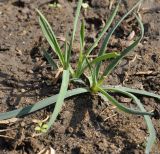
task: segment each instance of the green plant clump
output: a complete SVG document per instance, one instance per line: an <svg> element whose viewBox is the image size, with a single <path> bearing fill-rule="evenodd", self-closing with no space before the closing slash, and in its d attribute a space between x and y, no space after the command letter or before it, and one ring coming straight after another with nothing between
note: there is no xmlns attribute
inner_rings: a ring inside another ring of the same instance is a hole
<svg viewBox="0 0 160 154"><path fill-rule="evenodd" d="M38 122L38 126L35 127L35 131L40 132L38 133L43 133L47 132L48 126L49 125L42 123L44 122Z"/></svg>
<svg viewBox="0 0 160 154"><path fill-rule="evenodd" d="M53 96L45 99L33 105L28 106L21 109L11 111L4 113L0 113L0 120L15 117L20 117L34 112L55 103L55 107L53 113L50 118L48 123L44 130L46 131L52 126L61 110L65 98L84 93L92 93L101 96L104 100L108 100L112 104L116 106L120 110L132 114L140 115L144 116L148 130L149 134L146 145L145 153L148 154L151 150L156 139L156 133L154 127L152 123L151 118L154 114L153 112L147 112L143 105L137 97L136 94L146 96L153 97L160 100L160 96L146 91L127 88L126 87L105 85L104 80L113 70L122 59L136 47L143 37L144 33L143 25L138 15L133 11L143 2L140 0L127 12L117 21L113 27L110 27L118 11L119 7L121 1L119 0L115 8L93 44L87 49L85 49L85 25L84 21L81 22L80 37L80 45L79 58L77 62L77 68L73 69L70 62L72 47L74 40L81 8L82 6L83 0L79 0L78 3L74 23L72 34L70 40L67 35L64 45L65 47L64 51L62 51L54 33L52 30L50 25L42 13L38 9L37 11L39 15L39 23L45 37L55 53L58 57L63 71L61 87L59 93L59 94ZM112 35L124 19L132 13L133 13L139 25L140 29L140 33L131 45L130 45L122 51L118 53L114 52L108 54L106 51L108 43ZM124 106L123 104L119 102L111 95L113 93L119 93L131 98L135 104L139 109L135 109ZM89 59L92 52L98 44L102 37L104 37L104 39L100 49L97 57L93 59ZM68 90L68 86L70 82L79 82L83 84L83 88L77 88L72 90ZM45 52L44 51L44 55L53 68L58 68L49 53ZM100 73L100 68L104 60L109 60L109 65L104 69L103 73ZM86 68L89 70L89 75L85 75ZM41 126L36 128L41 131ZM86 79L84 82L84 75ZM84 85L86 86L84 89Z"/></svg>

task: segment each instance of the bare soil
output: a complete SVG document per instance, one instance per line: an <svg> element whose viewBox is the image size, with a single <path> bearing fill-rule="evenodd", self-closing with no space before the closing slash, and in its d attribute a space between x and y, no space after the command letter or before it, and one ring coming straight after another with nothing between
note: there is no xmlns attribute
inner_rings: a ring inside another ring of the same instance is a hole
<svg viewBox="0 0 160 154"><path fill-rule="evenodd" d="M108 104L108 102L103 102L97 95L93 96L86 94L71 98L66 100L61 113L50 131L46 134L38 136L33 136L35 133L34 129L36 126L32 119L44 120L53 110L54 105L23 118L18 119L16 122L3 124L0 123L0 129L9 129L6 131L0 131L0 154L36 154L44 148L50 146L55 149L58 154L64 153L73 154L91 154L95 153L99 154L103 153L122 154L128 153L139 154L143 154L145 149L146 139L148 134L145 122L143 117L125 114L116 110L114 106ZM77 0L59 0L62 8L54 8L49 5L54 1L44 0L23 0L19 1L13 0L2 1L0 3L0 112L8 111L35 103L47 97L58 93L60 85L60 80L55 85L53 76L55 72L51 71L50 67L44 57L42 56L43 48L50 52L51 50L44 38L38 22L38 16L35 9L38 8L43 12L52 26L58 38L63 39L67 32L72 27ZM147 0L141 7L140 13L145 29L145 35L143 39L136 50L122 61L112 74L107 78L106 83L113 85L120 85L149 91L160 94L160 1L153 0L147 3ZM82 10L81 18L84 18L86 23L86 39L87 45L93 42L98 33L109 16L111 12L109 9L109 0L91 0L87 1L90 6L87 11ZM130 41L128 37L133 30L137 36L139 30L133 16L129 16L115 32L110 42L108 51L121 51ZM139 97L148 111L154 110L160 108L159 102L153 99L144 97ZM160 121L152 117L157 133L157 141L151 153L156 154L160 153ZM74 44L73 55L71 60L73 65L78 54L79 42L78 37ZM134 0L127 5L124 1L118 14L117 19L122 15L127 8L132 6ZM116 96L121 102L126 103L126 99L121 96ZM98 46L94 53L98 50ZM52 56L57 59L55 55Z"/></svg>

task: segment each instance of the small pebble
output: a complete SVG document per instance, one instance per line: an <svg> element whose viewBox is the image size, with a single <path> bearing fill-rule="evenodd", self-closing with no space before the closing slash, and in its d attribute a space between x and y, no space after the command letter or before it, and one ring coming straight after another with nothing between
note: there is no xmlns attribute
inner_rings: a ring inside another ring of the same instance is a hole
<svg viewBox="0 0 160 154"><path fill-rule="evenodd" d="M73 133L73 131L74 131L72 127L68 127L66 131L68 132L66 133Z"/></svg>
<svg viewBox="0 0 160 154"><path fill-rule="evenodd" d="M21 89L21 91L23 94L26 90L25 89Z"/></svg>
<svg viewBox="0 0 160 154"><path fill-rule="evenodd" d="M33 74L34 72L32 70L28 70L28 73Z"/></svg>
<svg viewBox="0 0 160 154"><path fill-rule="evenodd" d="M132 31L127 38L128 41L129 39L129 41L133 40L133 39L135 35L135 31Z"/></svg>
<svg viewBox="0 0 160 154"><path fill-rule="evenodd" d="M59 124L56 125L55 123L55 127L54 130L55 132L60 134L64 134L66 130L64 126Z"/></svg>
<svg viewBox="0 0 160 154"><path fill-rule="evenodd" d="M22 55L22 51L17 48L16 49L16 53L19 57L20 56Z"/></svg>

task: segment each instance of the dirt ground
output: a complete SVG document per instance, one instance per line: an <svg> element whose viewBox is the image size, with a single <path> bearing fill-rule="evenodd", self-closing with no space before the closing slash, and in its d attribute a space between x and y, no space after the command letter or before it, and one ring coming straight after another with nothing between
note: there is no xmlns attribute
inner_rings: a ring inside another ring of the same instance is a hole
<svg viewBox="0 0 160 154"><path fill-rule="evenodd" d="M143 154L148 133L143 117L130 115L117 111L114 107L103 101L97 96L93 96L86 94L71 98L65 101L62 111L51 130L46 134L39 136L34 136L36 124L33 123L33 119L43 120L52 113L53 105L47 108L23 118L18 119L16 122L3 124L0 123L0 129L9 129L6 131L0 131L0 154L37 154L44 148L51 147L55 150L57 154L65 153L70 154L104 154L126 154L130 153L137 154ZM0 0L0 112L8 111L34 103L47 97L58 93L60 85L60 81L53 85L53 73L42 54L42 47L51 52L51 50L43 36L38 21L38 16L35 10L37 8L43 12L52 26L58 38L63 38L66 33L73 24L74 15L77 0L59 0L61 7L57 8L50 6L55 1L43 0L23 0L19 1L13 0ZM160 94L160 1L153 0L146 2L141 6L140 12L145 30L145 34L143 39L134 52L124 59L112 74L107 78L106 83L113 85L121 85L134 88L147 90L155 93ZM87 45L93 42L98 33L109 16L111 12L109 8L109 0L88 0L89 7L86 11L82 10L81 18L84 18L86 23L86 36ZM139 32L133 16L129 16L116 31L111 39L109 46L108 51L119 50L121 51L130 41L128 37L132 31ZM160 121L152 118L157 134L157 141L151 153L156 154L160 153ZM140 97L148 112L156 108L160 108L159 101L150 98ZM78 52L79 44L78 38L74 44L72 60L73 65ZM123 14L126 8L132 6L133 1L128 4L123 1L120 11L118 14L117 19ZM125 103L125 99L121 96L117 96L118 99ZM93 54L96 54L97 48ZM54 55L54 59L58 58Z"/></svg>

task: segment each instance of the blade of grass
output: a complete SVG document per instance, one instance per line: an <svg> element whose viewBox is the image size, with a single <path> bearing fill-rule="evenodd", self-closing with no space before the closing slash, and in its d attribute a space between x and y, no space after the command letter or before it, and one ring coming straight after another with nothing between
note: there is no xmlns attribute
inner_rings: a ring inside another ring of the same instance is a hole
<svg viewBox="0 0 160 154"><path fill-rule="evenodd" d="M69 63L69 68L71 76L73 77L75 73L71 65Z"/></svg>
<svg viewBox="0 0 160 154"><path fill-rule="evenodd" d="M95 78L94 77L94 73L93 75L94 72L92 66L91 66L89 61L87 57L86 60L86 61L91 74L91 76L89 77L87 76L88 79L90 84L90 86L91 88L93 84L94 86L97 82Z"/></svg>
<svg viewBox="0 0 160 154"><path fill-rule="evenodd" d="M70 79L70 81L76 83L80 84L84 86L86 86L86 84L84 80L77 78L74 78Z"/></svg>
<svg viewBox="0 0 160 154"><path fill-rule="evenodd" d="M108 33L105 38L103 42L100 50L101 52L100 51L99 55L102 55L105 51L109 41L112 35L117 28L127 16L133 12L139 5L141 3L142 3L143 0L139 0L128 12L124 15L123 16L114 26Z"/></svg>
<svg viewBox="0 0 160 154"><path fill-rule="evenodd" d="M103 74L100 79L101 80L105 77L103 76L107 76L111 71L112 73L112 71L123 57L130 52L136 47L143 37L144 33L144 28L142 23L139 17L136 15L136 18L140 26L141 30L141 34L139 38L130 45L130 46L123 50L121 54L111 61L111 62L105 70Z"/></svg>
<svg viewBox="0 0 160 154"><path fill-rule="evenodd" d="M118 54L120 53L114 52L110 53L107 53L97 57L94 59L89 63L90 65L91 66L98 63L99 62L103 61L104 60L115 58L120 55ZM84 71L87 67L86 65L81 71L84 72Z"/></svg>
<svg viewBox="0 0 160 154"><path fill-rule="evenodd" d="M145 151L146 154L149 154L151 152L152 148L155 143L156 139L156 134L152 121L150 117L146 115L144 115L144 119L145 119L149 134L148 138L147 139L147 143ZM135 98L135 96L127 92L124 93L126 94L128 93L128 97L130 95L131 97L132 95L132 97L138 106L141 110L142 112L146 112L146 111L143 106L142 104L136 96Z"/></svg>
<svg viewBox="0 0 160 154"><path fill-rule="evenodd" d="M79 65L82 67L81 68L80 67L79 68L76 72L76 77L80 77L83 72L83 71L80 70L82 69L80 68L84 69L83 68L87 66L85 58L90 54L97 45L98 43L104 35L112 23L112 22L116 15L118 11L120 0L119 0L117 5L116 7L107 21L106 25L105 26L100 33L98 37L93 44L87 51L85 54L85 56L83 56L81 61L82 61L81 63L83 64Z"/></svg>
<svg viewBox="0 0 160 154"><path fill-rule="evenodd" d="M59 94L58 95L58 96L55 106L52 116L50 118L49 122L47 123L48 127L47 130L49 130L51 126L52 126L61 110L62 106L64 102L65 96L67 92L69 82L69 78L70 72L69 74L69 70L70 69L66 70L63 71L62 82Z"/></svg>
<svg viewBox="0 0 160 154"><path fill-rule="evenodd" d="M47 60L48 62L51 66L52 70L54 70L58 69L58 68L57 64L56 64L51 56L47 51L43 50L44 56Z"/></svg>
<svg viewBox="0 0 160 154"><path fill-rule="evenodd" d="M104 53L107 46L110 38L113 33L120 24L134 9L138 7L140 3L142 3L143 0L139 0L124 16L115 24L115 25L108 33L105 39L104 40L104 41L101 48L102 49L100 53L100 55ZM100 38L99 36L93 45L92 45L86 53L86 55L89 55L94 48L96 47L98 43L101 38L101 34L103 36L105 34L102 34L104 29L103 28L102 33L100 33ZM114 17L116 14L118 10L118 8L120 1L119 2L116 8L113 13L111 16L111 22L110 24L109 23L109 27L112 22L112 19L113 21ZM95 71L97 73L95 73L97 80L98 78L98 76L100 67L100 63L98 63L96 68ZM114 68L117 64L114 66L110 65L109 66L106 70L109 69L109 70L113 67ZM84 72L80 71L79 70L79 74L77 73L78 74L77 76L78 78L81 74L82 73ZM87 62L85 60L85 58L84 56L83 63ZM84 67L86 67L86 64L83 64L85 65L81 65ZM100 80L101 80L104 78L101 76ZM116 61L117 60L113 61L115 63ZM107 70L106 73L103 74L107 74ZM117 63L120 61L118 59L118 62ZM112 17L113 14L113 19L112 18ZM111 71L109 71L110 74Z"/></svg>
<svg viewBox="0 0 160 154"><path fill-rule="evenodd" d="M114 18L115 18L116 14L117 14L120 2L120 0L119 0L117 6L116 7L107 21L106 25L105 26L102 30L98 37L95 41L93 45L90 47L86 53L86 56L88 56L97 45L98 43L104 35L112 23Z"/></svg>
<svg viewBox="0 0 160 154"><path fill-rule="evenodd" d="M73 30L72 35L71 44L73 44L74 39L77 27L79 15L80 15L80 12L83 0L79 0L78 3L77 9L76 12L76 16L75 16Z"/></svg>
<svg viewBox="0 0 160 154"><path fill-rule="evenodd" d="M149 135L147 139L147 143L145 151L146 154L149 154L151 152L152 148L155 143L156 139L156 134L152 121L150 117L146 115L144 115L144 116L146 123L148 129ZM141 109L142 112L146 112L146 111L143 106L142 104L137 97L133 96L135 95L129 94L131 95L132 95L132 96L140 109Z"/></svg>
<svg viewBox="0 0 160 154"><path fill-rule="evenodd" d="M142 112L137 110L131 109L127 107L126 107L120 103L113 97L110 95L103 89L99 87L97 87L99 91L100 92L114 105L120 110L127 113L131 114L142 115L148 115L152 116L153 114L154 113L146 112Z"/></svg>
<svg viewBox="0 0 160 154"><path fill-rule="evenodd" d="M80 34L80 50L78 64L77 65L77 69L76 73L78 73L81 69L82 61L84 56L83 51L84 53L83 49L84 51L85 40L84 42L85 36L85 29L84 20L82 20ZM77 75L78 74L74 74L75 78Z"/></svg>
<svg viewBox="0 0 160 154"><path fill-rule="evenodd" d="M155 93L148 92L144 90L140 90L134 89L129 88L120 86L113 86L118 90L120 90L127 91L127 92L136 94L141 95L152 97L160 100L160 95L154 94ZM109 89L114 87L111 86L105 86L103 88Z"/></svg>
<svg viewBox="0 0 160 154"><path fill-rule="evenodd" d="M85 44L85 25L84 20L82 20L80 34L80 44L81 50L79 51L83 52Z"/></svg>
<svg viewBox="0 0 160 154"><path fill-rule="evenodd" d="M27 106L23 108L17 109L10 111L2 113L0 113L0 120L11 119L9 118L17 117L17 118L30 114L46 107L53 104L57 101L58 95L58 94L47 98L44 98L46 99L40 101L35 104ZM89 89L85 88L76 88L78 89L68 90L65 96L65 98L67 98L80 94L90 92Z"/></svg>
<svg viewBox="0 0 160 154"><path fill-rule="evenodd" d="M67 42L68 38L68 33L66 34L65 45L64 43L65 47L64 45L65 51L64 53L65 57L65 62L69 61L68 60L68 40ZM67 65L67 64L66 63L66 65Z"/></svg>
<svg viewBox="0 0 160 154"><path fill-rule="evenodd" d="M81 8L83 0L79 0L78 3L78 4L75 17L74 22L73 30L71 39L68 51L68 56L67 63L69 66L69 61L70 59L72 47L75 36L76 31L78 22L78 20L80 13Z"/></svg>
<svg viewBox="0 0 160 154"><path fill-rule="evenodd" d="M55 53L56 53L59 58L60 61L63 67L65 67L65 64L64 57L59 45L54 33L52 30L51 26L50 25L42 13L38 10L37 11L39 15L39 23L43 32L43 33L47 40L50 45Z"/></svg>
<svg viewBox="0 0 160 154"><path fill-rule="evenodd" d="M146 153L147 154L149 154L150 153L153 146L156 140L156 133L151 119L148 115L144 115L145 120L147 125L149 134L150 134L147 140L146 151L145 149ZM113 88L109 89L115 92L120 93L121 93L133 99L134 101L140 109L142 112L146 112L146 111L142 104L138 98L132 94L127 92L126 90L117 88ZM107 89L109 90L108 87Z"/></svg>
<svg viewBox="0 0 160 154"><path fill-rule="evenodd" d="M103 54L104 54L105 51L107 46L108 46L108 43L112 35L117 28L128 15L133 12L134 9L137 8L142 1L143 0L139 0L125 15L120 19L108 33L105 38L100 49L99 56ZM95 68L96 74L97 79L98 77L99 71L101 63L97 63L96 70ZM109 68L110 67L106 68L109 69ZM107 74L106 72L105 74Z"/></svg>

